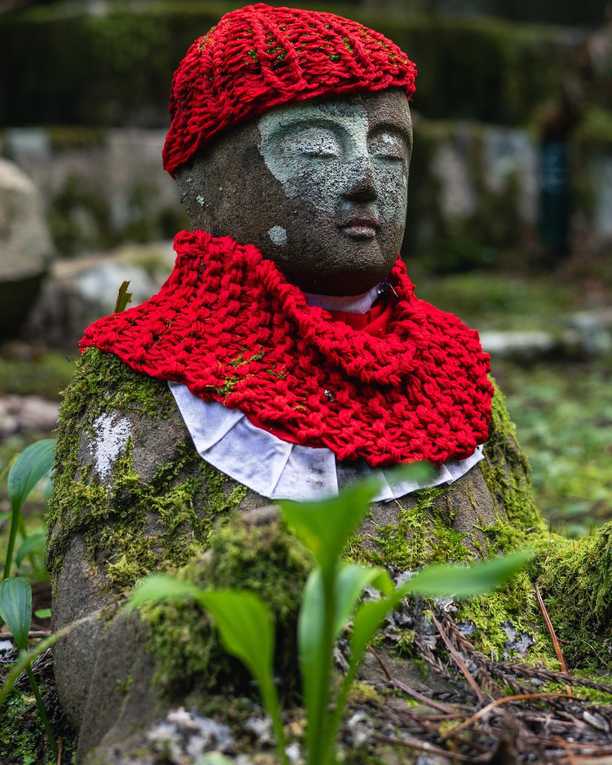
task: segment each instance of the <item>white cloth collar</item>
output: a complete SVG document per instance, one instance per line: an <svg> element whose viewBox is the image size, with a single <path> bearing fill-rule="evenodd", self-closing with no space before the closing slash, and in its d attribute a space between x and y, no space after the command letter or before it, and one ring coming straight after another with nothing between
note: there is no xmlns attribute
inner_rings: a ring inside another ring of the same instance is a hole
<svg viewBox="0 0 612 765"><path fill-rule="evenodd" d="M372 306L375 301L382 292L382 285L378 284L368 291L357 295L349 296L333 296L310 293L304 293L308 304L314 306L320 307L332 311L341 311L351 313L366 313Z"/></svg>
<svg viewBox="0 0 612 765"><path fill-rule="evenodd" d="M478 447L468 459L444 463L430 481L421 484L413 481L397 481L389 478L384 469L377 470L366 466L340 462L330 449L300 446L287 442L268 432L253 425L241 411L227 408L216 402L207 402L192 394L185 385L170 382L169 386L198 453L208 463L262 496L270 499L313 500L336 495L343 486L356 478L371 475L379 479L382 487L374 501L390 501L423 488L452 483L466 473L483 458L482 446Z"/></svg>

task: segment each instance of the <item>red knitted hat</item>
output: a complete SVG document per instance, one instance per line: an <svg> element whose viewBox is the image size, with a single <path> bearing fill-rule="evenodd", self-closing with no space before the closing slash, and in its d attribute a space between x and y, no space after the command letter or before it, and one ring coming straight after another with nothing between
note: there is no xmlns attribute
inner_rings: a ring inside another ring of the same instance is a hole
<svg viewBox="0 0 612 765"><path fill-rule="evenodd" d="M415 90L416 66L397 45L381 34L356 22L330 13L290 8L279 8L257 3L227 13L203 36L194 40L173 76L170 104L171 121L163 151L164 168L170 173L192 158L205 142L224 129L259 115L275 106L324 96L402 88L410 98Z"/></svg>

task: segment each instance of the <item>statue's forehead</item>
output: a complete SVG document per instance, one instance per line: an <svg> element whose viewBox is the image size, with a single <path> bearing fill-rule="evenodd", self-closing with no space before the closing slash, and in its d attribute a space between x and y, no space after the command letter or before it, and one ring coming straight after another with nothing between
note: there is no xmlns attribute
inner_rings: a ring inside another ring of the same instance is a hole
<svg viewBox="0 0 612 765"><path fill-rule="evenodd" d="M395 124L400 128L410 129L410 113L407 99L399 93L383 93L368 97L356 96L346 99L302 102L276 108L260 117L257 124L262 137L268 137L278 130L295 123L316 123L321 120L335 122L346 128L359 129L367 129L378 121Z"/></svg>
<svg viewBox="0 0 612 765"><path fill-rule="evenodd" d="M258 121L259 132L264 137L268 137L278 130L295 124L306 123L318 124L322 119L328 121L335 122L345 127L367 127L368 119L367 109L361 101L355 100L349 102L335 101L298 103L277 108L266 113Z"/></svg>

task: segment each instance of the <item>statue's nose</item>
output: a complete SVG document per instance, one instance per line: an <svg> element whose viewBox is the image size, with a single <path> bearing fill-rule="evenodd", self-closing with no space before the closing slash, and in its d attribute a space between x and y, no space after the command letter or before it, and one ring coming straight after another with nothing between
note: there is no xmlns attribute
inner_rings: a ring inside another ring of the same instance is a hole
<svg viewBox="0 0 612 765"><path fill-rule="evenodd" d="M375 200L377 196L373 173L371 163L368 157L361 157L353 161L350 170L350 174L344 196L348 200L356 202L370 202Z"/></svg>

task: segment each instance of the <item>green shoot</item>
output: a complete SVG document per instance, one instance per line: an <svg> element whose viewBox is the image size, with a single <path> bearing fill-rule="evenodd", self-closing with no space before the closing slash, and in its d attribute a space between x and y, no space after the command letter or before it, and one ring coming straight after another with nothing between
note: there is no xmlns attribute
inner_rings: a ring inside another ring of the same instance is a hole
<svg viewBox="0 0 612 765"><path fill-rule="evenodd" d="M317 564L309 577L303 593L298 629L298 645L307 721L306 747L307 765L335 765L337 739L351 688L368 647L387 615L408 595L464 598L488 592L501 586L526 565L532 554L526 551L471 566L444 565L426 568L396 588L385 570L344 563L342 557L345 547L364 519L378 487L374 481L365 481L348 488L337 497L321 502L302 503L282 502L281 512L289 528L311 551ZM242 661L258 683L264 707L272 720L279 761L286 765L285 740L279 703L273 676L274 620L269 608L255 594L230 590L218 591L201 590L188 582L161 575L154 575L143 580L130 598L130 606L138 606L148 601L196 599L211 613L220 632L222 642L227 651ZM333 699L333 652L336 641L352 619L350 667ZM378 600L359 603L367 586L377 589L381 596ZM414 480L423 480L422 466L416 466L410 476ZM223 759L205 759L205 763L222 763Z"/></svg>
<svg viewBox="0 0 612 765"><path fill-rule="evenodd" d="M32 614L32 596L31 585L25 578L19 577L4 578L0 583L0 616L5 622L12 633L15 644L21 653L27 653ZM49 746L55 756L57 756L57 748L52 727L48 718L38 684L28 664L26 671L36 699L37 711L46 731Z"/></svg>
<svg viewBox="0 0 612 765"><path fill-rule="evenodd" d="M8 476L8 494L11 506L11 519L7 549L2 579L6 579L10 575L13 559L17 531L22 521L21 510L26 500L39 481L50 472L53 465L55 452L55 439L45 439L34 443L21 452L11 467Z"/></svg>

